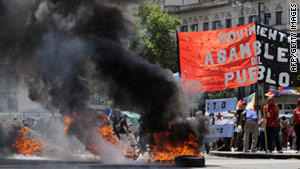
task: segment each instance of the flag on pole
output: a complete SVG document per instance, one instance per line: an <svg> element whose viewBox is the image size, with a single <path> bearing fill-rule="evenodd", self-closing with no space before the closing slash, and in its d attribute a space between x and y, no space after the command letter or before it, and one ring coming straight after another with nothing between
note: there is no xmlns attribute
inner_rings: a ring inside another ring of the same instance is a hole
<svg viewBox="0 0 300 169"><path fill-rule="evenodd" d="M246 109L256 110L255 109L255 93L252 94L248 96L243 99L247 104Z"/></svg>
<svg viewBox="0 0 300 169"><path fill-rule="evenodd" d="M291 93L296 95L300 95L300 93L295 89L288 87L279 87L278 90L274 89L270 89L269 92L264 95L269 97L270 96L272 97L277 96L282 93Z"/></svg>
<svg viewBox="0 0 300 169"><path fill-rule="evenodd" d="M275 89L269 89L269 92L264 95L268 97L271 96L271 97L278 96L279 95L279 91Z"/></svg>
<svg viewBox="0 0 300 169"><path fill-rule="evenodd" d="M252 94L246 97L241 100L239 100L237 104L236 109L240 109L242 107L242 103L244 100L247 104L246 109L250 109L254 110L255 108L255 93Z"/></svg>
<svg viewBox="0 0 300 169"><path fill-rule="evenodd" d="M296 95L300 95L300 93L295 89L288 87L279 87L278 89L280 93L291 93Z"/></svg>

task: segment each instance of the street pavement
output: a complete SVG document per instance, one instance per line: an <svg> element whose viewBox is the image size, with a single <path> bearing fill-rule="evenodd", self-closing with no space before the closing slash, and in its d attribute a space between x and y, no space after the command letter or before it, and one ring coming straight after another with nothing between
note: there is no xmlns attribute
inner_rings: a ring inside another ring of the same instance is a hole
<svg viewBox="0 0 300 169"><path fill-rule="evenodd" d="M204 168L211 169L300 169L300 160L296 159L246 159L234 158L220 157L208 155L206 155L205 158L206 167Z"/></svg>
<svg viewBox="0 0 300 169"><path fill-rule="evenodd" d="M271 152L273 153L267 153L264 151L258 151L254 153L250 152L247 153L238 151L211 151L210 154L211 155L222 157L242 158L257 159L299 159L300 161L300 153L296 153L296 151L294 150L283 150L283 153L279 153L276 151Z"/></svg>

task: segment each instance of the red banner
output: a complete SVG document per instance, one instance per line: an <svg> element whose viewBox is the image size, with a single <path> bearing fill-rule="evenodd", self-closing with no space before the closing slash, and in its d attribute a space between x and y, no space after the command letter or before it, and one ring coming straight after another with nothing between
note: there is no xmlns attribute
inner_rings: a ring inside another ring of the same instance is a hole
<svg viewBox="0 0 300 169"><path fill-rule="evenodd" d="M251 23L251 24L220 30L196 32L182 32L178 33L180 58L181 75L183 82L183 89L190 92L211 91L216 91L249 85L257 82L257 58L256 54L258 51L258 45L256 41L256 27L255 23Z"/></svg>

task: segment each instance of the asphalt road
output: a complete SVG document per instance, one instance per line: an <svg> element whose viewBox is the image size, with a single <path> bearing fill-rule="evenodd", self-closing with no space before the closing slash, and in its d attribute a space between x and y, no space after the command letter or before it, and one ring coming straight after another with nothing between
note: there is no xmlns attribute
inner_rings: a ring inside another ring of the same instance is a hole
<svg viewBox="0 0 300 169"><path fill-rule="evenodd" d="M19 159L15 160L0 158L0 169L52 169L112 169L178 169L180 168L166 166L154 165L133 164L121 165L120 164L116 165L112 165L102 164L98 162L84 161L60 161L38 160L25 160ZM300 169L300 160L296 159L284 159L286 160L278 159L244 159L230 158L211 156L205 156L205 162L206 166L203 168L212 169L272 169Z"/></svg>

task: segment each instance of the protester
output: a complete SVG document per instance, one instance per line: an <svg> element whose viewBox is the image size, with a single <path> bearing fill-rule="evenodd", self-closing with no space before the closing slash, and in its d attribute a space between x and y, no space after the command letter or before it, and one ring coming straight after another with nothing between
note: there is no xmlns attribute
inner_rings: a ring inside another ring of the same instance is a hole
<svg viewBox="0 0 300 169"><path fill-rule="evenodd" d="M129 129L127 124L127 120L128 116L125 114L124 113L123 117L120 122L120 127L121 127L119 131L120 139L123 143L129 146L130 146L129 137Z"/></svg>
<svg viewBox="0 0 300 169"><path fill-rule="evenodd" d="M36 121L34 117L27 117L26 120L27 124L29 128L34 128L36 124Z"/></svg>
<svg viewBox="0 0 300 169"><path fill-rule="evenodd" d="M131 122L130 124L129 122L128 127L129 135L128 133L129 137L128 136L131 147L135 148L137 146L137 142L135 138L134 134L135 133L131 132L136 130L133 130L133 126Z"/></svg>
<svg viewBox="0 0 300 169"><path fill-rule="evenodd" d="M297 108L294 110L293 115L293 120L294 128L293 128L295 132L296 136L296 147L297 153L299 153L300 147L300 97L297 102Z"/></svg>
<svg viewBox="0 0 300 169"><path fill-rule="evenodd" d="M293 142L295 135L295 133L293 129L293 125L291 124L289 124L289 128L288 139L290 147L290 149L293 149Z"/></svg>
<svg viewBox="0 0 300 169"><path fill-rule="evenodd" d="M263 132L265 132L264 128L265 130L264 122L264 118L260 118L258 122L259 129L258 142L257 146L259 150L259 151L263 151L266 150L265 147L265 133Z"/></svg>
<svg viewBox="0 0 300 169"><path fill-rule="evenodd" d="M272 141L274 138L276 146L276 151L277 149L278 153L282 153L282 148L280 144L279 136L278 135L279 128L278 122L279 124L279 109L277 105L277 104L274 103L274 98L272 97L268 97L268 103L265 107L264 105L263 113L263 117L264 115L266 119L266 129L267 135L268 149L271 154L273 150L274 150L272 146Z"/></svg>
<svg viewBox="0 0 300 169"><path fill-rule="evenodd" d="M17 121L18 119L19 118L15 115L13 118L14 121Z"/></svg>
<svg viewBox="0 0 300 169"><path fill-rule="evenodd" d="M28 127L27 121L26 120L22 120L23 125L26 127Z"/></svg>
<svg viewBox="0 0 300 169"><path fill-rule="evenodd" d="M216 144L216 150L219 151L225 151L225 144L224 139L225 138L221 137L217 139Z"/></svg>
<svg viewBox="0 0 300 169"><path fill-rule="evenodd" d="M116 109L117 110L113 110L115 111L109 115L109 118L112 123L113 128L112 126L114 132L116 136L120 139L119 130L120 132L121 126L120 124L122 117L120 113L120 110Z"/></svg>
<svg viewBox="0 0 300 169"><path fill-rule="evenodd" d="M282 117L281 126L282 140L282 145L283 145L282 147L287 149L288 135L287 137L288 133L288 127L287 123L286 118L285 116Z"/></svg>
<svg viewBox="0 0 300 169"><path fill-rule="evenodd" d="M241 115L244 111L246 107L247 103L244 101L240 101L240 105L238 105L238 109L234 112L228 111L230 113L234 113L237 118L236 125L238 126L237 129L237 135L235 141L236 139L235 145L236 151L242 151L243 149L242 138L243 140L243 133L245 121L242 117Z"/></svg>
<svg viewBox="0 0 300 169"><path fill-rule="evenodd" d="M248 152L248 145L250 132L252 129L252 141L251 152L256 152L256 146L258 138L258 118L257 113L253 110L246 110L242 113L242 117L245 117L244 135L244 146L243 150L244 152Z"/></svg>
<svg viewBox="0 0 300 169"><path fill-rule="evenodd" d="M211 140L208 136L205 141L205 146L206 154L209 154L210 150L210 144Z"/></svg>

